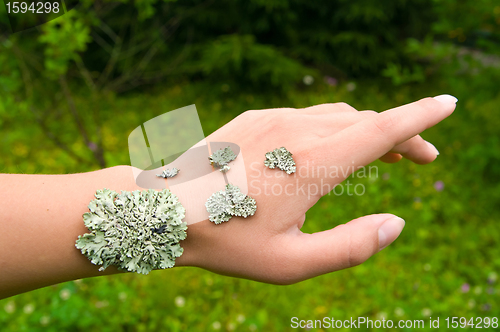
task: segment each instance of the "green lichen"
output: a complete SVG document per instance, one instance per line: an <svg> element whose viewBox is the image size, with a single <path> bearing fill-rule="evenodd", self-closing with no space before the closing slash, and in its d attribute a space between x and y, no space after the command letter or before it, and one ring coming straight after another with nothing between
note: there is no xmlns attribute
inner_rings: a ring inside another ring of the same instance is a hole
<svg viewBox="0 0 500 332"><path fill-rule="evenodd" d="M228 221L234 216L240 216L245 218L253 215L256 211L256 200L241 192L238 187L230 184L227 184L224 190L219 191L213 194L207 201L205 205L209 214L209 220L217 224Z"/></svg>
<svg viewBox="0 0 500 332"><path fill-rule="evenodd" d="M235 160L237 156L234 153L229 146L225 148L215 151L209 158L211 164L220 169L220 171L224 173L228 171L231 168L227 165L232 161Z"/></svg>
<svg viewBox="0 0 500 332"><path fill-rule="evenodd" d="M167 189L160 191L149 190L128 192L123 190L120 194L112 190L105 189L95 192L96 199L91 201L88 206L90 211L83 215L84 224L91 232L79 236L75 245L93 264L102 265L98 271L102 271L111 265L116 265L119 269L146 274L152 270L170 268L175 265L175 259L183 254L183 249L178 242L186 238L187 224L181 220L185 217L185 210L176 196Z"/></svg>
<svg viewBox="0 0 500 332"><path fill-rule="evenodd" d="M285 147L281 147L274 150L265 154L266 159L264 162L265 166L269 167L271 169L278 168L284 171L288 174L293 174L296 170L295 161L293 160L292 155Z"/></svg>
<svg viewBox="0 0 500 332"><path fill-rule="evenodd" d="M158 177L167 178L171 178L175 176L179 173L179 169L175 168L169 169L164 170L161 174L157 174L156 176Z"/></svg>

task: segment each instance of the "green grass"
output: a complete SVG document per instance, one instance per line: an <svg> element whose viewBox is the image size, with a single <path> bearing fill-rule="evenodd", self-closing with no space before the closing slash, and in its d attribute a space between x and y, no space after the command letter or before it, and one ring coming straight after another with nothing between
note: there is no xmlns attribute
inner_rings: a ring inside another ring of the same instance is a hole
<svg viewBox="0 0 500 332"><path fill-rule="evenodd" d="M195 268L178 268L167 271L155 271L147 276L129 274L89 279L52 286L0 301L0 327L6 331L212 331L219 327L221 331L290 331L291 318L320 319L326 316L344 319L361 316L373 319L424 319L428 328L428 316L440 317L441 330L447 330L444 319L449 316L466 317L500 317L499 285L494 273L500 273L499 220L500 192L499 105L500 99L491 83L484 88L485 83L479 79L455 82L451 80L418 86L383 89L379 82L361 82L352 93L344 87L330 87L317 84L283 96L262 96L230 91L217 94L206 93L203 85L181 85L168 89L156 88L149 92L109 98L100 105L118 117L105 116L103 129L109 166L128 163L127 136L136 126L157 115L192 103L196 103L206 135L245 110L274 107L302 107L325 102L345 101L359 109L374 109L379 111L429 95L451 93L459 98L457 110L449 119L424 133L423 137L436 145L441 154L434 163L421 167L405 160L395 165L375 163L379 170L378 178L353 178L352 182L363 184L367 190L363 196L325 196L307 214L304 231L314 232L330 228L362 215L384 212L397 214L406 220L406 227L396 242L360 266L322 276L290 286L277 286L221 276ZM62 173L89 170L96 167L82 167L44 139L41 132L23 133L14 125L3 135L3 172ZM76 101L83 112L86 108L85 97ZM73 149L84 152L83 144L76 140ZM445 184L441 192L433 187L439 180ZM465 283L471 286L468 292L461 290Z"/></svg>

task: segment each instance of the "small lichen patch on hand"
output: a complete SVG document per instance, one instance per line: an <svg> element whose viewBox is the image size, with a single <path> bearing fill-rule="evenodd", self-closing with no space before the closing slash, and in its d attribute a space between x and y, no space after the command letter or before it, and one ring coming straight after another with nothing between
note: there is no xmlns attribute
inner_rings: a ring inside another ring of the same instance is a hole
<svg viewBox="0 0 500 332"><path fill-rule="evenodd" d="M235 160L237 156L234 153L229 146L225 148L215 151L209 158L211 164L220 169L220 171L224 173L228 171L231 168L227 165L232 161Z"/></svg>
<svg viewBox="0 0 500 332"><path fill-rule="evenodd" d="M123 190L120 194L112 190L105 189L97 191L95 195L96 199L89 203L89 212L83 215L84 224L91 232L78 237L75 246L94 264L103 266L98 271L102 271L111 265L116 265L119 269L146 274L152 270L170 268L175 265L175 259L183 254L183 249L178 242L186 238L187 224L181 220L185 217L185 210L176 196L167 189L158 192L153 190L128 192Z"/></svg>
<svg viewBox="0 0 500 332"><path fill-rule="evenodd" d="M227 183L225 190L222 190L215 193L208 199L205 205L209 214L209 220L217 224L228 221L230 219L234 216L240 216L245 218L253 215L256 211L256 200L241 192L238 187Z"/></svg>
<svg viewBox="0 0 500 332"><path fill-rule="evenodd" d="M281 147L274 150L265 154L266 159L264 162L265 166L269 167L271 169L278 168L284 171L288 174L293 174L296 170L295 161L293 160L292 155L285 147Z"/></svg>
<svg viewBox="0 0 500 332"><path fill-rule="evenodd" d="M156 176L158 177L167 178L171 178L175 176L179 173L179 169L175 168L169 169L164 170L161 174L157 174Z"/></svg>

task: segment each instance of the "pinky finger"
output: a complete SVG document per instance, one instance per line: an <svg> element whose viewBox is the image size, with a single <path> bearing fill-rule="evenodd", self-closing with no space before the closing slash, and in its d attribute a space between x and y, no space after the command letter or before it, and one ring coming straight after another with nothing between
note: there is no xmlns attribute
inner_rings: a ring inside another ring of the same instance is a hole
<svg viewBox="0 0 500 332"><path fill-rule="evenodd" d="M396 163L400 161L403 158L401 154L389 152L379 158L382 162L389 163Z"/></svg>

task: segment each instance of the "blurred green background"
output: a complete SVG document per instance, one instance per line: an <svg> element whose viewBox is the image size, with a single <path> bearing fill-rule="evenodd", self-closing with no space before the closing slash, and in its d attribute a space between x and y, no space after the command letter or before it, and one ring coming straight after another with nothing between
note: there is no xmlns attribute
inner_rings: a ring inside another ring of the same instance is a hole
<svg viewBox="0 0 500 332"><path fill-rule="evenodd" d="M182 0L82 1L76 9L42 26L10 35L5 6L0 7L0 172L51 174L81 172L128 163L127 135L142 122L166 112L195 102L206 136L245 110L278 107L304 107L320 103L344 101L359 109L383 110L424 97L448 93L460 99L454 115L422 135L442 153L434 163L421 167L404 160L394 166L377 162L379 177L350 179L367 187L364 196L326 196L308 212L304 231L313 232L327 229L363 215L388 211L406 219L406 226L398 241L362 265L288 286L276 286L221 276L195 268L178 268L168 271L156 271L147 276L130 274L73 281L0 300L0 331L289 331L292 317L307 319L366 317L371 319L414 320L440 317L440 330L447 330L445 317L499 317L500 230L497 224L500 213L500 3L495 0L394 0L390 1L224 0L218 1Z"/></svg>

